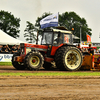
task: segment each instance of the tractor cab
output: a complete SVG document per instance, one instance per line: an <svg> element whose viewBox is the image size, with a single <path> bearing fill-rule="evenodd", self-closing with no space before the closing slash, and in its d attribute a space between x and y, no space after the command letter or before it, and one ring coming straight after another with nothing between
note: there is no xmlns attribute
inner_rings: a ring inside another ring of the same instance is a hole
<svg viewBox="0 0 100 100"><path fill-rule="evenodd" d="M45 45L58 46L62 44L72 44L73 43L72 40L73 42L72 37L72 32L67 30L67 29L63 27L63 30L62 28L61 30L62 27L57 27L57 29L46 29L43 31L42 42L41 40L41 45Z"/></svg>

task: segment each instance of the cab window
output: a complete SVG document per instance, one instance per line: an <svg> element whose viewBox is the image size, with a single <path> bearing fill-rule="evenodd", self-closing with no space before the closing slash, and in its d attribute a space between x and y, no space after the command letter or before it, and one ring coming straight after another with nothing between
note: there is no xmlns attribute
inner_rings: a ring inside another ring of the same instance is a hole
<svg viewBox="0 0 100 100"><path fill-rule="evenodd" d="M62 33L54 33L54 38L53 45L56 46L60 45L62 42L63 44Z"/></svg>
<svg viewBox="0 0 100 100"><path fill-rule="evenodd" d="M64 34L64 43L72 43L72 39L70 34Z"/></svg>
<svg viewBox="0 0 100 100"><path fill-rule="evenodd" d="M42 40L42 42L40 43L45 44L52 44L52 32L44 32Z"/></svg>

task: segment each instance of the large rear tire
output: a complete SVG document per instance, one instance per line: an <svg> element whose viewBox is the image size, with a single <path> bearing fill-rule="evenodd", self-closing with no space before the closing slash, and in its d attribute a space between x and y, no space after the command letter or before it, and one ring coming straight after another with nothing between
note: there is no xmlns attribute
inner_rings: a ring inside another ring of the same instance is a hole
<svg viewBox="0 0 100 100"><path fill-rule="evenodd" d="M13 53L12 60L12 64L14 67L15 68L18 70L24 70L26 67L25 68L24 63L22 63L14 61L14 57L21 55L19 53L15 53L14 55Z"/></svg>
<svg viewBox="0 0 100 100"><path fill-rule="evenodd" d="M26 67L31 70L37 70L41 67L43 66L44 60L44 59L41 53L37 51L32 51L34 52L30 52L26 55L25 60L24 62Z"/></svg>
<svg viewBox="0 0 100 100"><path fill-rule="evenodd" d="M55 60L57 68L59 68L61 70L65 70L74 71L78 70L81 66L83 58L82 55L81 51L76 47L70 46L64 47L66 46L59 48L57 52L56 51Z"/></svg>

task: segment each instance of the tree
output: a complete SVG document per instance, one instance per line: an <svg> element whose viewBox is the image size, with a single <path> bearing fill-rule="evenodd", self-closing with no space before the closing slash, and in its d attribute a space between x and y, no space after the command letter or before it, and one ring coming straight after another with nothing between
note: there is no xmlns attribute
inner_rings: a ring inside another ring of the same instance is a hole
<svg viewBox="0 0 100 100"><path fill-rule="evenodd" d="M36 30L33 24L28 21L27 20L27 25L25 31L24 29L25 32L24 37L26 37L26 42L27 40L30 44L31 43L35 42L36 38L36 35L34 33Z"/></svg>
<svg viewBox="0 0 100 100"><path fill-rule="evenodd" d="M1 10L0 13L0 29L2 30L9 35L15 38L19 37L18 33L20 32L19 28L20 26L19 22L20 24L20 18L13 17L15 16L10 13L6 11Z"/></svg>
<svg viewBox="0 0 100 100"><path fill-rule="evenodd" d="M72 30L70 29L74 28L73 34L79 37L80 37L80 29L81 27L82 40L85 41L86 41L86 34L92 35L91 31L93 30L90 28L89 29L86 21L85 18L82 18L74 12L66 12L60 15L59 16L59 26L63 26L67 28L68 30ZM47 13L45 12L42 16L37 18L35 25L35 28L40 29L40 20L47 16L53 14L51 13ZM39 32L40 36L42 34L40 30Z"/></svg>
<svg viewBox="0 0 100 100"><path fill-rule="evenodd" d="M85 19L86 18L82 18L74 12L68 12L70 13L66 12L64 13L63 14L59 16L59 25L61 26L65 26L68 30L72 30L70 29L74 28L73 34L79 37L80 37L80 29L81 27L82 40L85 41L86 41L86 34L92 35L91 31L93 30L89 28L88 27L87 23Z"/></svg>

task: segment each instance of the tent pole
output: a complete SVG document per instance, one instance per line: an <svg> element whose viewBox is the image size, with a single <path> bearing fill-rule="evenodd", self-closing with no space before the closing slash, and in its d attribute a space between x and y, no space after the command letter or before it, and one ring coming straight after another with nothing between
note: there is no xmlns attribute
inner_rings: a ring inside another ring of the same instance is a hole
<svg viewBox="0 0 100 100"><path fill-rule="evenodd" d="M38 44L38 32L37 30L37 35L36 44Z"/></svg>

